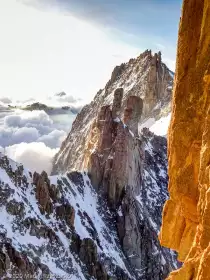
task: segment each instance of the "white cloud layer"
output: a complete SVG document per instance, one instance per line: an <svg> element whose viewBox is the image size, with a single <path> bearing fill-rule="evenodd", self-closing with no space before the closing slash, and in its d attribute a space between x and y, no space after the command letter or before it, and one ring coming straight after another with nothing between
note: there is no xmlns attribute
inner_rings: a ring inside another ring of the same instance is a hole
<svg viewBox="0 0 210 280"><path fill-rule="evenodd" d="M8 104L12 103L12 100L10 98L6 97L1 97L0 100L2 103Z"/></svg>
<svg viewBox="0 0 210 280"><path fill-rule="evenodd" d="M27 127L40 125L43 127L48 127L52 125L54 123L53 122L48 115L43 111L27 111L17 110L14 115L6 116L4 119L5 125L9 127L22 127L26 126Z"/></svg>
<svg viewBox="0 0 210 280"><path fill-rule="evenodd" d="M40 172L44 170L49 173L50 173L52 166L52 161L53 157L58 150L63 140L66 138L67 131L62 130L65 126L59 123L55 124L48 114L43 111L27 111L17 110L10 114L3 117L2 126L0 126L0 150L5 153L11 158L16 161L24 164L28 168ZM68 118L68 115L65 117Z"/></svg>
<svg viewBox="0 0 210 280"><path fill-rule="evenodd" d="M44 143L49 147L53 148L56 147L60 147L61 144L64 140L66 136L66 133L62 131L58 130L53 130L53 131L46 135L40 136L38 139L39 142L43 142Z"/></svg>
<svg viewBox="0 0 210 280"><path fill-rule="evenodd" d="M31 143L22 143L13 145L5 148L4 150L1 146L0 151L6 153L6 155L17 162L24 164L27 168L34 172L34 171L41 172L44 170L49 174L50 174L52 167L52 160L56 152L58 152L58 149L52 149L48 147L43 143L39 142L33 142Z"/></svg>
<svg viewBox="0 0 210 280"><path fill-rule="evenodd" d="M29 143L35 141L39 138L39 134L37 129L32 127L12 128L11 128L4 127L0 128L0 143L2 147L4 147L15 144L20 144L18 143L24 142Z"/></svg>

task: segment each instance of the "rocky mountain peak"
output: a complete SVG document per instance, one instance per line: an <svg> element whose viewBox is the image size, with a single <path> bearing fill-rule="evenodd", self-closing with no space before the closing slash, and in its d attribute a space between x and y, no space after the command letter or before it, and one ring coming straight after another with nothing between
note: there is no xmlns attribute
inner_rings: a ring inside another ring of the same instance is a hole
<svg viewBox="0 0 210 280"><path fill-rule="evenodd" d="M91 127L90 136L88 139L84 156L83 168L87 170L93 186L103 197L107 199L109 207L114 211L117 211L116 221L117 225L117 231L124 251L135 271L141 271L138 275L139 279L160 279L168 273L162 268L160 259L155 259L153 252L157 245L160 254L164 255L169 261L174 256L172 252L166 252L160 247L158 239L158 226L161 222L161 214L162 202L167 196L167 191L162 189L164 185L167 186L167 172L163 175L159 168L163 168L162 165L167 165L166 156L166 142L165 138L157 137L147 129L143 129L142 133L138 134L138 125L142 115L143 101L139 96L134 96L130 95L127 99L126 106L121 121L120 114L122 108L123 88L117 88L114 93L114 98L112 106L108 105L103 105L100 109L96 118ZM143 192L147 191L151 192L150 188L154 188L156 183L157 189L152 191L153 197L157 196L157 201L153 204L147 204L151 197L149 196L143 200ZM151 172L156 179L159 176L166 179L165 183L161 180L158 184L153 180L149 183ZM158 152L153 154L152 147L154 145ZM146 271L142 273L142 267L147 267ZM138 242L142 242L144 248L140 247ZM149 254L145 257L145 250ZM146 238L143 232L147 232ZM155 171L150 172L153 167ZM150 243L149 247L145 245ZM157 190L160 186L161 190Z"/></svg>
<svg viewBox="0 0 210 280"><path fill-rule="evenodd" d="M72 168L77 169L87 170L93 187L108 203L109 208L115 213L117 231L123 251L140 279L158 279L166 276L172 266L176 268L179 264L175 261L176 257L174 253L161 248L157 237L161 220L162 203L167 198L167 179L166 142L165 138L157 137L146 129L139 133L139 123L147 117L145 108L150 108L151 113L157 104L147 103L152 95L154 100L160 98L158 102L168 105L168 100L164 98L156 79L162 78L163 82L161 86L164 87L164 83L171 83L172 77L166 67L162 65L160 53L154 55L148 50L135 60L131 60L127 63L115 68L110 79L104 90L100 90L91 104L84 107L74 122L72 130L62 145L60 153L56 156L54 168L61 171L66 171ZM133 70L138 77L128 90L126 80L133 74ZM145 83L145 88L140 94L136 89L143 88L138 79ZM156 161L153 157L153 144L156 156ZM159 255L157 259L154 255L158 249ZM155 203L147 203L157 197ZM168 71L168 76L163 73L163 69ZM135 69L137 65L139 68L136 74ZM145 192L147 193L144 201Z"/></svg>
<svg viewBox="0 0 210 280"><path fill-rule="evenodd" d="M116 67L113 71L110 79L103 90L99 90L94 99L91 103L85 106L77 116L72 126L72 129L65 141L64 141L58 154L55 156L53 170L53 174L73 169L83 169L85 160L84 158L89 140L93 136L91 131L98 114L101 107L105 106L116 107L112 113L122 119L125 115L124 121L127 122L131 116L131 114L137 114L136 118L142 112L138 123L142 123L147 119L151 117L157 119L170 112L173 81L173 74L162 61L160 52L153 55L150 50L146 50L135 59L130 59L128 62ZM131 112L132 105L134 111ZM135 98L138 102L135 104ZM134 110L134 103L136 106ZM133 133L137 133L137 130Z"/></svg>
<svg viewBox="0 0 210 280"><path fill-rule="evenodd" d="M115 89L112 108L108 105L102 106L98 114L96 121L93 123L89 142L87 143L87 147L84 158L83 168L88 170L92 180L92 184L98 189L101 185L102 192L106 194L111 205L118 205L120 199L124 188L127 184L126 181L129 177L128 165L129 153L133 152L133 142L137 141L134 136L138 136L138 124L141 117L142 109L142 101L140 97L136 96L128 96L127 105L124 111L123 121L120 120L119 116L121 109L121 105L123 94L123 89ZM116 182L114 181L118 178Z"/></svg>

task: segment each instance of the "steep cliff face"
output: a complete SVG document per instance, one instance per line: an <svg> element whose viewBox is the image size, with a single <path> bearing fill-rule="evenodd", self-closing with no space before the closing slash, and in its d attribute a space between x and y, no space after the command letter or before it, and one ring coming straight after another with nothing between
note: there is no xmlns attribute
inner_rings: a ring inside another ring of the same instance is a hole
<svg viewBox="0 0 210 280"><path fill-rule="evenodd" d="M169 279L178 279L195 280L210 279L210 224L209 220L210 208L209 192L210 182L210 4L209 0L184 0L179 32L177 60L172 119L169 131L169 149L168 153L169 161L169 185L170 199L166 202L163 213L163 224L160 235L161 245L177 250L180 260L184 261L184 266L178 271L172 273Z"/></svg>
<svg viewBox="0 0 210 280"><path fill-rule="evenodd" d="M115 90L119 88L123 89L122 104L117 115L122 117L126 106L127 98L130 96L138 96L143 100L141 105L142 111L140 122L144 122L147 118L151 117L158 118L170 111L170 104L172 92L173 78L173 74L161 60L161 53L152 55L151 51L147 50L135 59L131 59L129 62L116 67L113 71L110 79L103 90L99 91L91 103L83 108L72 125L72 129L65 141L63 143L59 152L56 156L54 161L53 174L73 169L80 169L84 168L84 156L89 148L86 144L91 142L88 139L92 138L92 142L95 142L91 134L93 123L101 107L112 104ZM129 115L129 110L127 112Z"/></svg>
<svg viewBox="0 0 210 280"><path fill-rule="evenodd" d="M121 110L123 94L123 89L117 89L114 93L114 99L112 109L108 104L102 107L93 126L90 141L87 146L90 150L86 151L84 166L88 170L93 185L103 196L107 198L109 205L113 211L117 211L117 227L123 250L129 261L136 272L139 279L164 279L172 268L179 264L174 262L175 254L171 251L161 248L157 237L161 222L161 214L163 202L167 197L167 171L166 148L166 138L154 136L148 129L143 129L142 133L138 136L138 126L142 112L142 99L137 96L129 96L124 110L123 121L118 117Z"/></svg>

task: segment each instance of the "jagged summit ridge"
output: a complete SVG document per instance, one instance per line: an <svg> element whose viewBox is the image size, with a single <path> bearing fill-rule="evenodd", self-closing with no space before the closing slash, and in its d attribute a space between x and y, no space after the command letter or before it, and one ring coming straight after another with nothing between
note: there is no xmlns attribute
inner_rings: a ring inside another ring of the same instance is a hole
<svg viewBox="0 0 210 280"><path fill-rule="evenodd" d="M142 112L140 122L144 122L146 118L153 117L158 118L163 114L167 114L170 110L170 104L172 92L173 78L173 74L161 60L161 53L152 55L151 51L147 50L135 59L131 59L129 62L116 67L114 69L110 79L103 90L99 90L94 99L90 104L85 106L77 116L72 126L72 129L65 141L64 141L58 154L55 156L53 168L53 174L73 169L83 169L83 160L84 150L87 144L87 140L90 136L91 127L94 120L97 116L101 107L112 104L114 99L114 93L116 89L121 88L123 89L122 105L118 115L122 117L125 109L127 100L129 96L139 96L142 100Z"/></svg>
<svg viewBox="0 0 210 280"><path fill-rule="evenodd" d="M134 96L128 96L127 105L124 111L123 123L115 112L121 111L121 106L123 94L123 89L117 89L114 93L114 99L112 108L108 105L102 106L97 118L92 127L90 143L87 143L87 150L85 150L84 163L84 168L87 169L91 177L93 185L97 188L101 188L108 197L108 200L112 206L118 205L124 189L128 183L129 174L128 169L128 165L133 163L129 159L129 153L133 152L134 141L139 141L134 137L138 135L138 124L141 117L142 109L142 101L140 97ZM140 177L140 172L135 169L136 175ZM137 152L140 156L140 145L136 144L135 146L139 148L139 152ZM92 139L96 139L93 144Z"/></svg>

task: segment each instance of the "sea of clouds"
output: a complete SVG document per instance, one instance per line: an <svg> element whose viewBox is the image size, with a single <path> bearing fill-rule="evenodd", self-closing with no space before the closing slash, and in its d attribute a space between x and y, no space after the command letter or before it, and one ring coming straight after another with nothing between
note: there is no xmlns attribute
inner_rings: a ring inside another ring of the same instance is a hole
<svg viewBox="0 0 210 280"><path fill-rule="evenodd" d="M71 112L63 110L64 111L59 110L59 107L49 114L44 111L34 110L36 111L27 111L19 109L9 110L5 104L10 100L6 98L1 98L0 103L0 152L4 153L9 157L17 162L24 164L28 168L33 171L42 172L44 169L49 175L52 168L52 162L54 155L58 152L62 142L66 137L71 128L71 125L77 114L72 114ZM58 97L58 99L62 100L68 101L68 97ZM73 100L69 97L71 101Z"/></svg>

